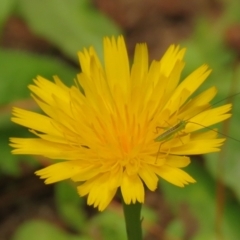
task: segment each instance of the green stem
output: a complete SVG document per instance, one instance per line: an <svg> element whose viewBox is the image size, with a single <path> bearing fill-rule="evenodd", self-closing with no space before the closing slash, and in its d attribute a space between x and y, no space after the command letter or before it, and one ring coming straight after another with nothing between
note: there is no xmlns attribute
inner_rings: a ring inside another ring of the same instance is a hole
<svg viewBox="0 0 240 240"><path fill-rule="evenodd" d="M127 239L130 240L142 240L141 215L141 208L142 204L138 202L134 203L136 204L131 204L127 205L124 201L122 198L122 201L123 207L125 220L127 235Z"/></svg>

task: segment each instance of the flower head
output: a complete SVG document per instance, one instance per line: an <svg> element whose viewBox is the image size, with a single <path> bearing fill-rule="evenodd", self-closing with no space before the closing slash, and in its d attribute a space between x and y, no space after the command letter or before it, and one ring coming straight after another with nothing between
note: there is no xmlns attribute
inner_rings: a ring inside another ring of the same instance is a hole
<svg viewBox="0 0 240 240"><path fill-rule="evenodd" d="M55 76L53 82L38 76L33 84L29 86L32 96L44 113L40 114L14 107L12 121L28 128L34 134L36 138L15 138L11 139L14 154L27 154L42 155L52 159L54 164L36 172L47 184L69 179L78 183L78 191L81 196L88 195L88 204L98 208L104 211L120 187L125 203L144 202L145 186L152 191L156 190L159 178L163 178L169 182L180 187L196 181L182 169L190 163L190 158L184 155L200 154L218 151L225 139L218 139L216 131L198 131L229 118L230 104L214 108L209 103L216 94L216 88L212 87L195 97L190 97L205 80L210 72L206 65L201 66L188 76L180 83L180 76L184 66L183 58L185 50L175 46L171 45L160 61L153 61L149 67L148 58L147 44L137 44L132 66L130 66L124 40L121 36L117 38L104 38L104 63L102 64L93 48L85 49L78 54L82 71L78 76L73 87L67 87ZM54 159L63 160L56 163Z"/></svg>

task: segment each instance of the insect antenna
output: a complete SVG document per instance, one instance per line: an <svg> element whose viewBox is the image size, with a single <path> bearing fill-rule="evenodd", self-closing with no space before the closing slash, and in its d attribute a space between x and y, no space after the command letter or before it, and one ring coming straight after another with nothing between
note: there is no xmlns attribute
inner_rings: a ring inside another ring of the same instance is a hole
<svg viewBox="0 0 240 240"><path fill-rule="evenodd" d="M240 92L233 94L216 102L215 103L214 102L212 106L211 104L211 107L217 105L218 103L222 103L221 102L230 98L232 98L240 94Z"/></svg>
<svg viewBox="0 0 240 240"><path fill-rule="evenodd" d="M196 115L189 118L189 120L184 120L188 123L190 123L198 125L210 130L215 132L229 139L236 140L234 141L240 142L238 139L228 136L228 135L213 129L210 127L208 127L199 123L188 121L190 120L194 117L198 115L199 114L201 113L199 113L197 114ZM238 95L240 95L240 92L238 92L236 93L231 95L220 100L216 102L211 105L206 109L203 111L209 110L214 106L230 98L232 98Z"/></svg>
<svg viewBox="0 0 240 240"><path fill-rule="evenodd" d="M240 142L239 140L229 136L216 130L201 124L195 122L187 121L187 123L197 124L198 125L210 130L219 134L227 138L234 140L238 142Z"/></svg>

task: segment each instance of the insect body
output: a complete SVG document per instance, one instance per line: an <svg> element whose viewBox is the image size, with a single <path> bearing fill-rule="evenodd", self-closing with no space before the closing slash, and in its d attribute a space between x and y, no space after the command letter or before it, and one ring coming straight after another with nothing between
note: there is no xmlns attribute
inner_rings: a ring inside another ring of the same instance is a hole
<svg viewBox="0 0 240 240"><path fill-rule="evenodd" d="M156 163L158 158L162 143L164 143L166 141L171 140L169 139L173 138L174 134L178 133L179 131L183 130L188 122L186 121L180 120L177 124L169 128L153 140L156 142L161 142L159 146L158 152L157 155L156 160L155 164Z"/></svg>
<svg viewBox="0 0 240 240"><path fill-rule="evenodd" d="M173 126L169 128L164 132L154 139L155 142L166 141L172 138L174 134L184 129L187 123L186 121L180 120L180 122Z"/></svg>

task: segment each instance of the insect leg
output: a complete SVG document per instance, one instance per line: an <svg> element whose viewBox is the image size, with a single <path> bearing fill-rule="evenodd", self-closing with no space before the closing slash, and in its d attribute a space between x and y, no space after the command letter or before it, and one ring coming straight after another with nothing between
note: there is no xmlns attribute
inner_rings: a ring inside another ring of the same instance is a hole
<svg viewBox="0 0 240 240"><path fill-rule="evenodd" d="M161 142L159 145L159 147L156 158L155 163L156 165L157 163L157 162L161 148L161 147L164 142ZM169 147L168 151L163 158L164 158L169 155L170 149Z"/></svg>
<svg viewBox="0 0 240 240"><path fill-rule="evenodd" d="M156 128L156 132L152 132L156 134L158 133L158 129L165 129L163 130L167 129L167 127L163 127L157 126Z"/></svg>

